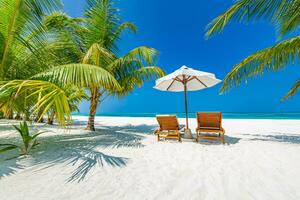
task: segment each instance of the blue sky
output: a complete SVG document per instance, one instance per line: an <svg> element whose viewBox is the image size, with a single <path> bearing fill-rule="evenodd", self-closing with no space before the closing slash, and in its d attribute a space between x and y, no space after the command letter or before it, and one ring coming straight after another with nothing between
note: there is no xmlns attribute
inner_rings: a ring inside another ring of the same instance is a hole
<svg viewBox="0 0 300 200"><path fill-rule="evenodd" d="M161 53L157 65L162 67L167 73L171 73L182 65L186 65L199 70L215 73L218 78L223 79L232 66L253 52L272 45L277 42L275 28L270 24L262 21L248 24L231 23L222 34L216 35L207 41L204 37L205 27L211 20L231 5L233 1L223 0L212 0L208 1L190 0L183 1L177 0L170 1L154 0L119 0L118 4L124 21L134 22L138 28L138 34L126 33L120 43L120 54L124 53L132 48L143 45L154 47ZM189 92L189 108L190 112L203 111L244 112L300 112L299 102L300 96L296 96L283 103L280 100L300 76L299 66L289 66L285 70L275 73L267 73L262 77L258 77L239 87L231 90L224 95L219 95L221 84L205 90L194 92ZM184 111L183 93L162 92L153 89L154 81L145 84L142 88L138 88L128 96L120 99L114 98L107 99L99 108L97 113L171 113ZM73 17L82 16L85 5L85 0L63 0L66 12ZM86 101L79 106L82 113L88 113L89 105Z"/></svg>

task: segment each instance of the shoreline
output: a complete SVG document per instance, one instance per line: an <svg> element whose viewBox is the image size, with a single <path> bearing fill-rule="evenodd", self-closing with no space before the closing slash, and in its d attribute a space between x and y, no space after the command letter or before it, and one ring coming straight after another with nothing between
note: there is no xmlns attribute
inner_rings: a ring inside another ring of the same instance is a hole
<svg viewBox="0 0 300 200"><path fill-rule="evenodd" d="M281 120L300 120L300 114L299 112L271 113L265 113L263 112L259 113L253 112L255 113L237 113L239 112L233 113L229 113L223 112L222 115L223 115L223 119L260 119ZM185 114L183 113L124 113L116 114L102 113L104 114L99 114L95 116L98 117L133 117L137 118L142 117L154 117L157 115L175 115L179 118L185 118ZM89 114L73 113L72 116L87 117L88 115ZM194 119L196 118L196 114L194 112L190 112L192 113L189 113L189 118Z"/></svg>
<svg viewBox="0 0 300 200"><path fill-rule="evenodd" d="M263 120L267 121L280 120L297 121L300 121L300 119L296 119L284 118L280 119L278 118L274 119L264 118L223 118L221 119L226 121L233 120ZM155 116L151 117L153 116L106 116L98 115L94 117L99 119L104 118L140 118L151 119L155 119ZM88 115L72 115L72 119L87 118L88 118ZM196 120L196 117L189 117L189 120ZM179 119L185 119L185 117L176 117Z"/></svg>

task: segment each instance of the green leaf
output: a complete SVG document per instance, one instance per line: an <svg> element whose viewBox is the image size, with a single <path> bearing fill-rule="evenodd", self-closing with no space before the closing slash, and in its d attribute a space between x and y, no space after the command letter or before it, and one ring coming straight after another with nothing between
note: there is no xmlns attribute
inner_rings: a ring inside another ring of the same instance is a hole
<svg viewBox="0 0 300 200"><path fill-rule="evenodd" d="M299 26L299 10L300 0L289 0L291 1L283 0L239 0L229 8L223 13L212 21L207 27L206 37L208 38L216 33L220 33L224 28L227 25L232 21L237 21L237 22L254 20L253 21L261 19L270 21L278 27L281 36L285 34L290 31L295 30L295 28Z"/></svg>
<svg viewBox="0 0 300 200"><path fill-rule="evenodd" d="M281 100L282 101L284 101L298 93L300 88L300 80L298 80L293 86L290 90Z"/></svg>
<svg viewBox="0 0 300 200"><path fill-rule="evenodd" d="M0 153L3 153L14 149L18 148L18 146L11 144L0 144L0 146L7 146L3 148L1 150L0 148Z"/></svg>
<svg viewBox="0 0 300 200"><path fill-rule="evenodd" d="M59 123L64 126L66 121L70 120L70 109L68 101L68 98L65 93L63 89L56 85L52 83L46 81L36 80L14 80L12 81L8 81L2 82L2 86L0 86L0 96L7 93L13 93L16 99L21 98L19 97L31 98L35 96L36 100L33 107L33 113L38 113L40 110L40 118L47 112L52 109L55 109L56 117ZM41 94L41 98L38 99L36 95Z"/></svg>
<svg viewBox="0 0 300 200"><path fill-rule="evenodd" d="M39 136L40 135L49 131L42 131L44 132L40 132L36 134L35 133L32 137L32 140Z"/></svg>
<svg viewBox="0 0 300 200"><path fill-rule="evenodd" d="M232 70L227 74L223 82L223 85L220 91L224 92L229 89L233 87L239 86L243 80L247 81L250 78L259 75L263 75L267 71L277 71L283 69L286 65L295 63L299 57L300 53L300 36L296 36L298 37L291 38L283 41L274 46L257 52L249 56L241 62L234 66Z"/></svg>
<svg viewBox="0 0 300 200"><path fill-rule="evenodd" d="M56 83L67 85L71 84L75 85L79 87L97 87L112 88L116 90L120 89L120 86L114 77L108 72L104 69L100 67L94 65L84 64L70 64L66 65L60 66L53 68L48 71L41 73L33 77L34 78L48 79L50 81Z"/></svg>

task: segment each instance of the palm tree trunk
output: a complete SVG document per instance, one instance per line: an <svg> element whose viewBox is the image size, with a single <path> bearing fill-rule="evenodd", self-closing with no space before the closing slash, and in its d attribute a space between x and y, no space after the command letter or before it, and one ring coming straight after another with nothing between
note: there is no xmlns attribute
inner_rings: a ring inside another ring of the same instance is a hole
<svg viewBox="0 0 300 200"><path fill-rule="evenodd" d="M48 116L47 123L47 124L52 125L53 125L55 113L53 112Z"/></svg>
<svg viewBox="0 0 300 200"><path fill-rule="evenodd" d="M16 120L21 120L21 116L20 112L17 112L16 116L15 117Z"/></svg>
<svg viewBox="0 0 300 200"><path fill-rule="evenodd" d="M28 110L25 110L24 114L23 115L23 119L24 121L28 121L30 118L30 112L29 114Z"/></svg>
<svg viewBox="0 0 300 200"><path fill-rule="evenodd" d="M40 110L39 109L38 114L35 119L34 121L38 123L43 123L44 122L44 118L42 116L41 118L42 112L42 110Z"/></svg>
<svg viewBox="0 0 300 200"><path fill-rule="evenodd" d="M91 89L90 108L89 116L87 125L86 130L95 131L95 124L94 122L97 108L98 104L99 97L100 97L98 93L98 87L97 89L96 87Z"/></svg>
<svg viewBox="0 0 300 200"><path fill-rule="evenodd" d="M7 116L8 119L13 119L13 111L11 110L9 110Z"/></svg>

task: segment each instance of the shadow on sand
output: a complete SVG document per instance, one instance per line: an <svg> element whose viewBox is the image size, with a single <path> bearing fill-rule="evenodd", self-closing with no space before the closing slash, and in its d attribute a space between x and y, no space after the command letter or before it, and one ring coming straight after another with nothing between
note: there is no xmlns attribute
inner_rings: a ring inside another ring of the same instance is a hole
<svg viewBox="0 0 300 200"><path fill-rule="evenodd" d="M259 134L249 136L254 137L249 140L256 141L268 141L284 143L299 144L300 144L300 135L291 134L287 134L278 133L271 135L272 134L264 135L257 135Z"/></svg>
<svg viewBox="0 0 300 200"><path fill-rule="evenodd" d="M79 129L78 134L47 135L38 139L41 145L32 151L30 159L22 157L9 159L7 160L8 157L15 157L17 152L10 152L4 157L1 153L0 162L0 179L5 176L15 173L17 169L41 165L44 167L38 169L40 170L51 167L58 163L68 163L66 164L76 166L75 169L67 179L67 182L77 181L79 182L85 179L86 175L94 168L97 166L101 167L105 166L122 167L126 165L128 158L115 156L106 154L98 150L100 148L104 148L108 147L113 148L129 147L136 148L141 148L144 146L141 142L144 138L143 134L152 133L155 127L151 126L141 125L142 126L102 127L95 132L81 131L78 127L75 129ZM18 142L20 138L11 138L1 139L0 143L5 143L13 141ZM27 165L18 164L25 160L26 160Z"/></svg>
<svg viewBox="0 0 300 200"><path fill-rule="evenodd" d="M134 126L123 126L119 127L115 126L103 126L95 132L83 131L84 126L70 127L70 129L78 129L77 133L66 133L59 135L58 134L54 135L49 134L40 138L39 141L42 144L32 151L31 156L27 157L28 158L20 157L16 158L17 154L17 151L12 151L5 154L0 154L0 178L13 174L19 169L36 166L37 170L41 170L52 167L59 163L63 163L67 165L73 165L74 169L66 179L66 182L83 181L92 169L99 168L106 166L117 167L125 167L129 159L129 158L113 155L109 155L102 151L106 148L120 148L124 147L137 148L142 148L143 146L142 141L146 134L152 134L156 127L155 125L151 126L145 125ZM298 144L300 144L300 135L279 134L269 135L255 135L249 134L249 140L271 141ZM17 135L13 136L2 137L0 143L21 142ZM236 144L242 139L225 135L226 144ZM206 145L222 145L222 141L203 140L198 143ZM11 128L1 126L1 130L11 130ZM43 130L49 128L49 126L43 126ZM58 130L64 132L64 129Z"/></svg>
<svg viewBox="0 0 300 200"><path fill-rule="evenodd" d="M202 138L204 139L199 139L199 142L197 143L204 145L223 145L222 141L220 140L216 140L208 139ZM230 145L237 144L241 139L242 138L233 137L226 135L225 136L225 143L226 145Z"/></svg>

